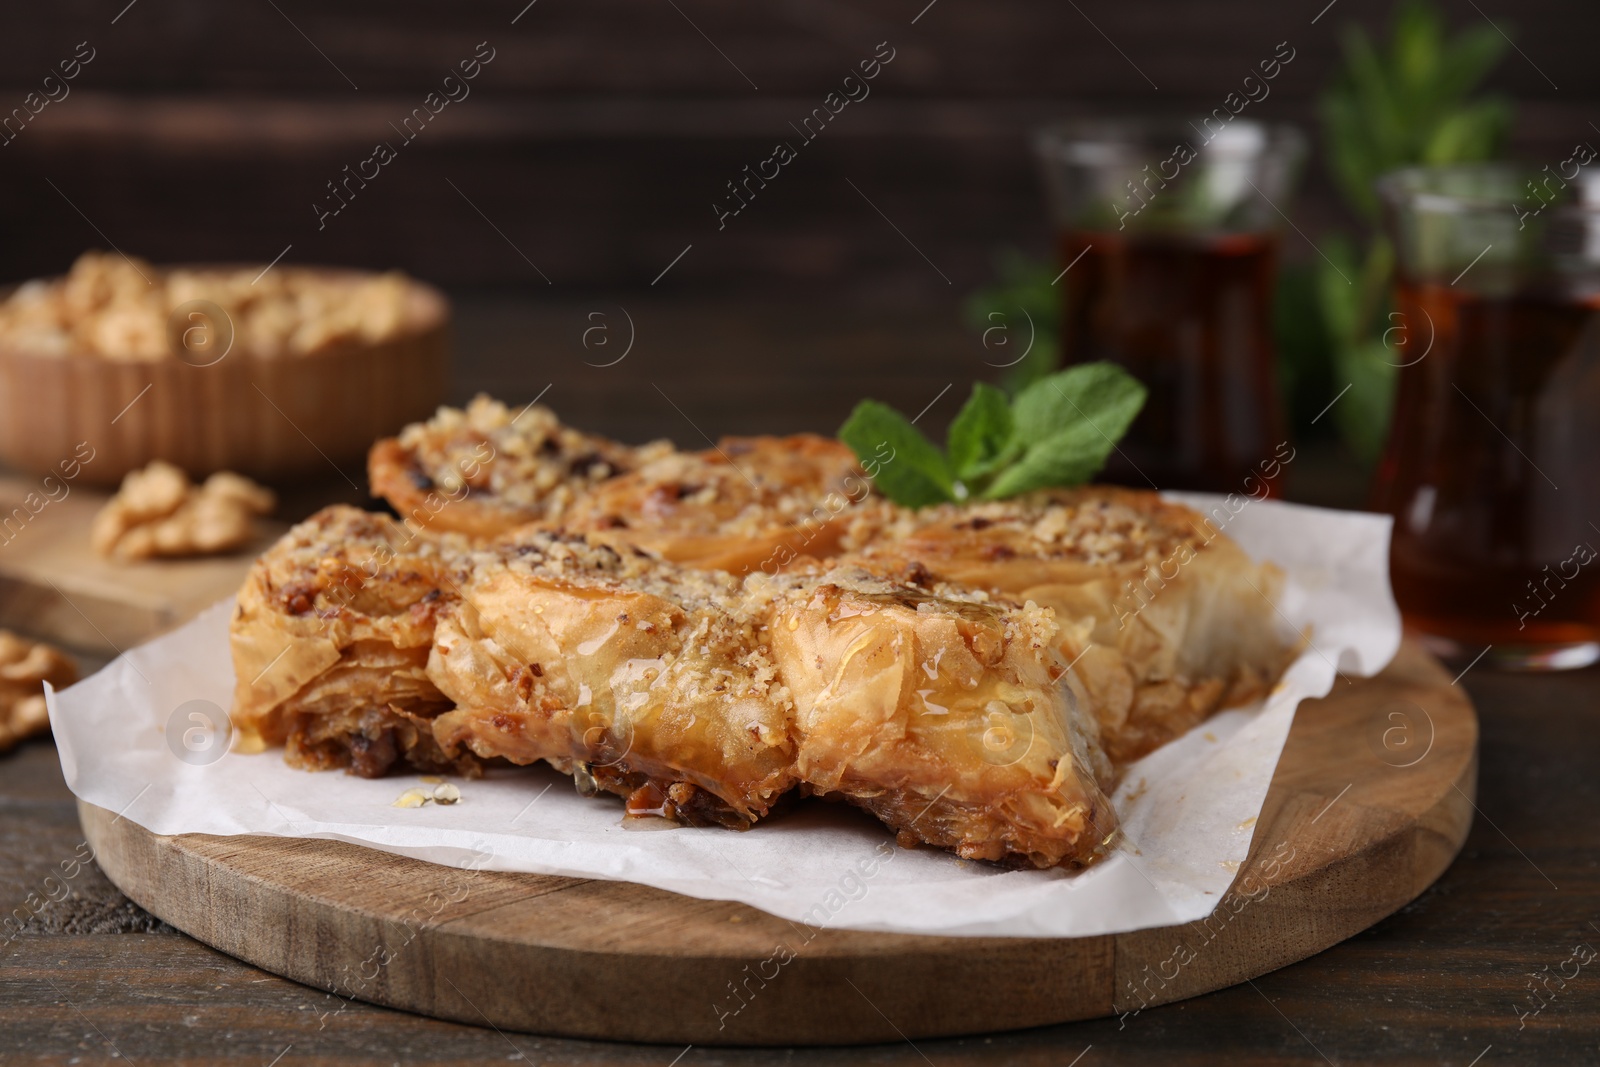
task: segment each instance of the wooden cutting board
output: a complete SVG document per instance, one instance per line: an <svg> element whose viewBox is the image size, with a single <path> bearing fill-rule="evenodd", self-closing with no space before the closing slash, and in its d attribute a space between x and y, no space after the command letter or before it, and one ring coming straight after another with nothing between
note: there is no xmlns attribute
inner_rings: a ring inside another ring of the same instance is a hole
<svg viewBox="0 0 1600 1067"><path fill-rule="evenodd" d="M288 529L283 523L260 522L255 542L229 555L193 559L123 563L103 558L91 549L88 530L110 494L76 483L66 483L66 496L50 501L36 478L0 473L0 625L99 657L109 657L178 625L238 589L256 555ZM31 492L36 513L23 504ZM60 497L62 484L58 479L51 486Z"/></svg>
<svg viewBox="0 0 1600 1067"><path fill-rule="evenodd" d="M1301 706L1239 876L1212 916L1200 923L1074 940L928 937L804 927L736 903L699 900L624 882L456 870L337 842L260 837L160 836L102 809L80 803L81 821L105 873L134 901L203 942L268 970L331 992L313 1006L331 1015L350 997L469 1023L558 1035L697 1044L861 1043L1004 1030L1135 1011L1235 984L1312 955L1366 928L1411 901L1446 869L1473 822L1478 724L1469 700L1434 659L1408 642L1392 665L1374 679L1338 682L1333 695Z"/></svg>

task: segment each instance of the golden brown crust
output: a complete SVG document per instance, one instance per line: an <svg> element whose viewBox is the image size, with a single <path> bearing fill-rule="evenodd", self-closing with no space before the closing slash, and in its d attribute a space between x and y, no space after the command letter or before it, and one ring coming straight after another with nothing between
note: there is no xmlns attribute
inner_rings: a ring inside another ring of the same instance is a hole
<svg viewBox="0 0 1600 1067"><path fill-rule="evenodd" d="M450 706L425 674L436 612L458 596L457 557L467 549L466 541L415 533L388 517L335 505L293 528L256 562L239 593L229 632L236 676L233 721L245 749L286 743L291 763L313 769L345 765L362 774L380 774L402 758L419 767L457 766L402 727L414 717L431 718Z"/></svg>
<svg viewBox="0 0 1600 1067"><path fill-rule="evenodd" d="M1021 608L949 586L929 588L891 581L847 565L763 583L772 599L772 642L780 671L796 701L797 773L810 790L843 798L873 813L893 829L970 858L1044 867L1086 863L1098 854L1117 823L1105 793L1112 772L1098 745L1094 720L1081 712L1058 682L1065 669L1052 647L1056 627L1050 613L1030 604Z"/></svg>
<svg viewBox="0 0 1600 1067"><path fill-rule="evenodd" d="M775 573L800 556L834 555L850 517L869 496L870 489L850 449L837 441L809 433L789 436L727 437L713 450L665 455L633 472L599 484L569 508L562 521L571 528L601 533L645 548L675 562L741 575L755 571Z"/></svg>
<svg viewBox="0 0 1600 1067"><path fill-rule="evenodd" d="M630 808L667 808L669 814L745 827L761 817L794 785L789 694L778 680L761 632L765 621L748 610L738 582L726 575L687 571L604 543L537 532L509 540L494 553L480 553L461 602L440 619L428 672L455 706L434 727L440 743L523 764L545 759L585 781L629 796ZM710 801L695 809L672 795L681 785Z"/></svg>
<svg viewBox="0 0 1600 1067"><path fill-rule="evenodd" d="M1127 763L1182 734L1218 709L1262 696L1291 659L1297 643L1284 637L1274 610L1283 579L1276 566L1255 563L1206 516L1149 492L1094 486L1038 493L1005 502L896 511L882 524L858 524L846 540L862 565L893 574L915 569L937 578L1053 608L1060 628L1059 647L1094 706L1107 752L1118 763Z"/></svg>
<svg viewBox="0 0 1600 1067"><path fill-rule="evenodd" d="M567 427L548 409L534 403L517 412L481 394L464 409L441 408L430 421L407 426L398 437L379 440L369 453L369 479L373 495L384 498L411 524L440 532L458 532L480 537L494 537L528 523L557 519L573 500L594 486L672 451L669 442L656 442L636 448Z"/></svg>

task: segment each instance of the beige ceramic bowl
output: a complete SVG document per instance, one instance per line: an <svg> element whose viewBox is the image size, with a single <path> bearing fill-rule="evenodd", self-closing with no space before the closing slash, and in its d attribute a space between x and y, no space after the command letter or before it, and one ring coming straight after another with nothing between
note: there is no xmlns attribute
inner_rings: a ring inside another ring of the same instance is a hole
<svg viewBox="0 0 1600 1067"><path fill-rule="evenodd" d="M359 485L365 485L364 457L373 441L432 413L445 396L448 355L449 302L436 288L409 280L403 331L386 341L341 343L311 354L266 358L235 350L205 367L173 358L121 361L90 354L41 355L0 347L0 462L34 474L60 473L62 462L94 455L81 466L80 481L108 487L117 485L125 473L159 459L170 461L197 478L225 468L280 486L298 479L337 479L336 466ZM347 280L353 272L328 270L316 272Z"/></svg>

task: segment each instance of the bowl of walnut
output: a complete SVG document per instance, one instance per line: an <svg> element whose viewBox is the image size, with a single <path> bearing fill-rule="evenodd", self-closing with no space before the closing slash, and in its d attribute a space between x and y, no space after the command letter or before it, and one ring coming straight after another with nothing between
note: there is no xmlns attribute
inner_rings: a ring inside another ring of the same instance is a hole
<svg viewBox="0 0 1600 1067"><path fill-rule="evenodd" d="M69 460L80 466L82 481L114 487L126 473L162 459L197 477L228 469L271 483L296 478L358 477L369 443L429 414L444 400L448 357L449 304L439 291L402 274L305 267L157 266L123 255L90 252L81 257L66 276L26 282L0 301L0 462L27 471L52 475Z"/></svg>

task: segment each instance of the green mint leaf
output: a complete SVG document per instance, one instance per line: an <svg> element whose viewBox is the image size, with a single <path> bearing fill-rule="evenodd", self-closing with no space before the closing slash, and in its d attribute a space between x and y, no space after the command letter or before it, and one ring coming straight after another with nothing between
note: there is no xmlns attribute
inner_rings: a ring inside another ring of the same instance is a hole
<svg viewBox="0 0 1600 1067"><path fill-rule="evenodd" d="M953 480L943 454L898 411L877 401L865 400L857 405L838 433L838 437L853 450L877 489L895 503L916 508L954 499Z"/></svg>
<svg viewBox="0 0 1600 1067"><path fill-rule="evenodd" d="M1144 404L1146 391L1142 384L1118 366L1104 361L1077 365L1034 382L1017 395L1013 409L1017 440L1031 445L1041 442L1085 420L1112 443L1120 439Z"/></svg>
<svg viewBox="0 0 1600 1067"><path fill-rule="evenodd" d="M982 495L988 499L1001 499L1044 488L1078 485L1087 481L1102 468L1112 448L1112 440L1103 436L1085 420L1035 444L1016 462L1002 471Z"/></svg>
<svg viewBox="0 0 1600 1067"><path fill-rule="evenodd" d="M1025 447L1020 459L1001 472L982 494L986 498L999 499L1041 488L1082 484L1099 471L1144 404L1147 390L1118 366L1104 362L1079 365L1039 380L1019 394L1013 408L1015 437Z"/></svg>
<svg viewBox="0 0 1600 1067"><path fill-rule="evenodd" d="M839 432L839 438L852 448L880 492L902 506L917 507L966 498L999 499L1042 488L1082 484L1098 472L1143 405L1147 390L1123 370L1109 363L1083 364L1043 378L1024 389L1010 406L1000 390L980 382L952 424L948 441L948 458L897 411L877 401L861 401Z"/></svg>
<svg viewBox="0 0 1600 1067"><path fill-rule="evenodd" d="M1014 419L1004 391L982 382L975 384L972 395L951 424L947 441L950 469L955 477L970 485L974 480L985 476L1012 457Z"/></svg>

